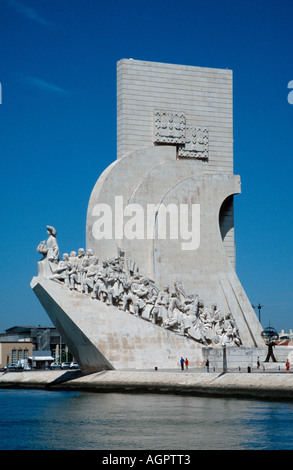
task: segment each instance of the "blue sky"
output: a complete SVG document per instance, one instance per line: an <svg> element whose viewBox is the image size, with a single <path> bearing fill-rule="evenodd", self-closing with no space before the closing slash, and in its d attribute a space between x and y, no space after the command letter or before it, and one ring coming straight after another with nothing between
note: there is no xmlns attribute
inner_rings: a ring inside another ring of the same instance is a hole
<svg viewBox="0 0 293 470"><path fill-rule="evenodd" d="M252 303L262 305L261 320L263 327L274 326L277 330L293 328L292 247L293 105L288 102L288 83L293 79L292 40L293 0L203 0L149 0L145 2L138 0L0 0L0 80L2 87L2 103L0 107L1 195L0 333L13 325L49 325L50 321L30 288L31 278L37 274L37 263L41 256L36 251L37 244L46 237L46 224L57 227L60 253L85 246L86 211L91 191L100 174L116 157L116 62L123 58L207 67L232 69L234 88L234 172L241 175L242 194L235 197L235 225L237 273Z"/></svg>

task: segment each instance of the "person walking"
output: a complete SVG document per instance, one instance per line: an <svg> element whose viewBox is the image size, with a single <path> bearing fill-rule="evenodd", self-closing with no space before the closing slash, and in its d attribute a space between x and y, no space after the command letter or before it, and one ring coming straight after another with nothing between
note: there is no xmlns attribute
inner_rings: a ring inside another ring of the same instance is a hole
<svg viewBox="0 0 293 470"><path fill-rule="evenodd" d="M184 370L184 359L182 356L180 360L181 365L181 369Z"/></svg>
<svg viewBox="0 0 293 470"><path fill-rule="evenodd" d="M260 367L260 364L259 355L257 358L257 369L261 368Z"/></svg>
<svg viewBox="0 0 293 470"><path fill-rule="evenodd" d="M209 373L209 360L208 358L205 364L206 368L207 373L208 371Z"/></svg>
<svg viewBox="0 0 293 470"><path fill-rule="evenodd" d="M185 365L186 369L188 369L189 361L188 363L188 358L186 358L185 361Z"/></svg>
<svg viewBox="0 0 293 470"><path fill-rule="evenodd" d="M290 366L289 360L287 358L286 367L286 371L289 372Z"/></svg>

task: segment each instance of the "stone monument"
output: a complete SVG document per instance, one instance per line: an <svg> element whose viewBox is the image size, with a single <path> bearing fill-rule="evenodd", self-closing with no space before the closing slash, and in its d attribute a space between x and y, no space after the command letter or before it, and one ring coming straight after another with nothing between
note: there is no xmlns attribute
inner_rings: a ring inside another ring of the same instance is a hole
<svg viewBox="0 0 293 470"><path fill-rule="evenodd" d="M233 139L232 72L228 70L166 64L123 59L117 63L117 158L99 177L91 195L88 207L86 230L86 248L63 255L62 261L55 259L59 254L55 228L48 228L49 240L39 245L38 250L45 257L39 263L39 276L31 281L33 289L85 373L103 369L143 369L155 367L175 368L181 356L189 357L189 363L198 366L203 365L203 348L217 348L224 346L241 349L263 347L262 328L235 272L235 258L233 204L233 196L240 193L240 177L233 174Z"/></svg>

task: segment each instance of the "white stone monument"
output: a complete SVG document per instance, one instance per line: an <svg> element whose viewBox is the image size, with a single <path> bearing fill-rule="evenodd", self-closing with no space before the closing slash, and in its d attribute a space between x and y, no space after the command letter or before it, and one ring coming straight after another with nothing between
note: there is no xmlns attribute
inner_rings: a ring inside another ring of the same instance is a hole
<svg viewBox="0 0 293 470"><path fill-rule="evenodd" d="M91 194L88 209L86 231L86 252L64 256L59 269L49 260L52 276L44 275L47 271L43 265L39 269L39 276L33 280L32 287L60 332L85 373L104 368L126 368L176 367L181 356L188 357L191 364L199 366L203 363L202 347L216 348L224 345L239 348L263 347L262 329L235 271L233 196L240 193L240 177L233 174L233 139L232 72L227 70L175 65L122 59L117 67L117 158L100 176ZM93 261L94 255L100 258Z"/></svg>

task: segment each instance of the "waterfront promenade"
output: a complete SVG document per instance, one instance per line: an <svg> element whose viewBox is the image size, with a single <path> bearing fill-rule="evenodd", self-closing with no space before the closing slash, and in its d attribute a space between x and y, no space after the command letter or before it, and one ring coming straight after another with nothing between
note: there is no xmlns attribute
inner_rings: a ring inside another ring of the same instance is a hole
<svg viewBox="0 0 293 470"><path fill-rule="evenodd" d="M261 369L251 369L252 372L233 370L226 373L218 372L207 372L203 369L175 370L151 370L103 371L84 376L80 370L68 371L58 370L7 372L0 374L0 388L24 388L53 390L74 390L94 392L145 393L184 394L199 396L242 398L293 400L293 373L287 373L282 363L281 366L271 366L265 370Z"/></svg>

